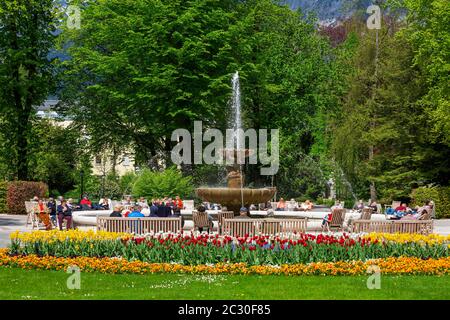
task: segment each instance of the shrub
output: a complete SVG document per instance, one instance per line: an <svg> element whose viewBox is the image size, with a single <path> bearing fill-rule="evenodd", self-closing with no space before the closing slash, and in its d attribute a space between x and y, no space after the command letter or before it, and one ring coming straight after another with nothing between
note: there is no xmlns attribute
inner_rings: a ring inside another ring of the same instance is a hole
<svg viewBox="0 0 450 320"><path fill-rule="evenodd" d="M149 199L154 198L159 198L167 196L173 197L177 195L183 198L191 195L193 190L192 181L191 177L183 177L180 171L175 167L171 167L162 172L157 172L146 169L141 172L134 184L132 192L133 196L138 197L142 196Z"/></svg>
<svg viewBox="0 0 450 320"><path fill-rule="evenodd" d="M46 184L42 182L18 181L8 182L7 199L7 208L8 213L13 214L26 214L25 205L25 201L28 201L35 196L42 197L46 197L48 194L48 188Z"/></svg>
<svg viewBox="0 0 450 320"><path fill-rule="evenodd" d="M411 198L413 199L412 206L421 206L427 200L433 200L435 204L436 210L436 218L450 218L450 187L441 187L433 186L431 187L420 187L413 190L411 194Z"/></svg>
<svg viewBox="0 0 450 320"><path fill-rule="evenodd" d="M6 213L7 211L7 195L8 183L5 181L0 181L0 213Z"/></svg>

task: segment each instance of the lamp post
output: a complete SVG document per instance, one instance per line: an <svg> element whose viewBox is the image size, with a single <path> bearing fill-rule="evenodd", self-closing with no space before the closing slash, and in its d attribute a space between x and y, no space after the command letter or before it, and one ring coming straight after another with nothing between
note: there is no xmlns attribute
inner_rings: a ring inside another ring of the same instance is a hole
<svg viewBox="0 0 450 320"><path fill-rule="evenodd" d="M82 168L80 172L80 178L81 188L80 201L83 197L84 191L84 172Z"/></svg>

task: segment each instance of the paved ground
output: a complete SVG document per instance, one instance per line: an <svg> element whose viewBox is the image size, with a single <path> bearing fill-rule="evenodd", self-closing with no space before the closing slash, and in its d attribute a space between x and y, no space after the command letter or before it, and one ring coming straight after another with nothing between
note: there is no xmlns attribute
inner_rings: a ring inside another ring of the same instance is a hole
<svg viewBox="0 0 450 320"><path fill-rule="evenodd" d="M32 226L25 227L26 221L26 216L8 215L0 214L0 247L6 247L10 244L9 238L9 234L17 230L22 231L30 231ZM444 219L440 220L434 220L434 233L445 235L450 235L450 219Z"/></svg>

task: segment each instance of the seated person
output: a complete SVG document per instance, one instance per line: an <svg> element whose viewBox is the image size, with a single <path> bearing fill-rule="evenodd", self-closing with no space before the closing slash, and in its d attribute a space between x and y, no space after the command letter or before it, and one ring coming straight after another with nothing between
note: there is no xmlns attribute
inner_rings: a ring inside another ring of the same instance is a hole
<svg viewBox="0 0 450 320"><path fill-rule="evenodd" d="M332 221L333 211L332 211L329 213L323 218L321 228L322 226L322 232L326 226L329 232L330 231L329 228L329 223Z"/></svg>
<svg viewBox="0 0 450 320"><path fill-rule="evenodd" d="M80 203L82 210L88 210L92 209L92 203L88 198L87 196L84 196L82 200L81 199Z"/></svg>
<svg viewBox="0 0 450 320"><path fill-rule="evenodd" d="M405 215L400 218L400 220L420 220L424 218L427 214L428 213L426 210L422 210L421 213L415 213L411 211L406 213Z"/></svg>
<svg viewBox="0 0 450 320"><path fill-rule="evenodd" d="M104 210L109 210L109 202L107 198L102 198L101 200L100 198L99 205L99 209Z"/></svg>
<svg viewBox="0 0 450 320"><path fill-rule="evenodd" d="M122 207L120 205L116 205L114 208L113 212L110 215L110 217L122 217Z"/></svg>
<svg viewBox="0 0 450 320"><path fill-rule="evenodd" d="M298 205L296 201L292 198L287 205L287 211L296 211L298 209Z"/></svg>
<svg viewBox="0 0 450 320"><path fill-rule="evenodd" d="M407 203L402 203L394 209L393 215L399 218L403 217L409 210L409 209L406 204ZM388 211L392 212L391 210Z"/></svg>
<svg viewBox="0 0 450 320"><path fill-rule="evenodd" d="M343 209L343 206L341 202L339 201L341 200L336 200L335 206L334 204L331 208L331 212L332 211L335 209Z"/></svg>
<svg viewBox="0 0 450 320"><path fill-rule="evenodd" d="M376 201L373 201L369 207L373 209L372 213L374 214L378 213L378 206Z"/></svg>
<svg viewBox="0 0 450 320"><path fill-rule="evenodd" d="M428 199L422 207L416 207L416 212L418 213L422 213L422 211L430 212L431 214L432 208L430 204L432 202L429 200Z"/></svg>
<svg viewBox="0 0 450 320"><path fill-rule="evenodd" d="M51 230L52 226L50 218L49 211L47 204L41 199L39 199L36 205L33 210L36 215L37 215L44 225L46 229L47 230Z"/></svg>
<svg viewBox="0 0 450 320"><path fill-rule="evenodd" d="M355 204L353 208L354 210L361 211L363 210L365 206L364 205L363 200L359 199L361 200L357 201L359 202Z"/></svg>
<svg viewBox="0 0 450 320"><path fill-rule="evenodd" d="M137 204L133 207L133 211L132 212L128 214L128 217L132 218L137 217L145 217L143 213L141 213L142 208L138 205Z"/></svg>
<svg viewBox="0 0 450 320"><path fill-rule="evenodd" d="M150 217L158 217L158 208L157 201L153 201L150 207Z"/></svg>
<svg viewBox="0 0 450 320"><path fill-rule="evenodd" d="M66 229L71 229L72 223L72 209L68 204L66 200L62 200L60 205L57 206L59 229L62 230L63 222L63 220L67 220Z"/></svg>
<svg viewBox="0 0 450 320"><path fill-rule="evenodd" d="M253 211L257 210L257 208L255 204L251 204L249 208L249 210Z"/></svg>
<svg viewBox="0 0 450 320"><path fill-rule="evenodd" d="M247 214L247 208L243 207L240 208L239 216L236 216L235 219L242 219L249 218L249 216Z"/></svg>
<svg viewBox="0 0 450 320"><path fill-rule="evenodd" d="M306 200L303 204L302 202L302 208L306 211L313 209L313 204L310 200Z"/></svg>
<svg viewBox="0 0 450 320"><path fill-rule="evenodd" d="M125 209L129 209L129 208L134 205L133 204L131 196L127 196L123 201L122 199L122 205Z"/></svg>
<svg viewBox="0 0 450 320"><path fill-rule="evenodd" d="M284 199L282 198L280 198L279 203L278 201L276 211L285 211L286 207L286 204Z"/></svg>

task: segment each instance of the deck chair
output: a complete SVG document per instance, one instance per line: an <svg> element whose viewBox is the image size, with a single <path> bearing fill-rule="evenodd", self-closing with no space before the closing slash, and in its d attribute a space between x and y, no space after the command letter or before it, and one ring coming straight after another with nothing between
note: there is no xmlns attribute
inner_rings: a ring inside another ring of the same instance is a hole
<svg viewBox="0 0 450 320"><path fill-rule="evenodd" d="M345 209L334 209L332 213L332 219L326 224L328 231L333 228L337 228L337 230L341 230L343 229L343 225L345 214Z"/></svg>
<svg viewBox="0 0 450 320"><path fill-rule="evenodd" d="M194 211L193 210L192 217L194 224L194 230L195 228L198 230L208 229L208 232L211 232L213 226L211 222L208 218L208 214L206 212L202 212Z"/></svg>
<svg viewBox="0 0 450 320"><path fill-rule="evenodd" d="M36 229L39 229L39 223L40 221L38 216L35 212L34 207L36 206L36 202L30 201L25 201L25 207L27 214L26 226L27 228L29 224L31 224L33 231L36 227Z"/></svg>
<svg viewBox="0 0 450 320"><path fill-rule="evenodd" d="M384 207L384 211L385 213L388 208L392 208L394 209L401 205L401 201L392 201L392 204L390 205L385 205ZM379 213L382 213L380 209Z"/></svg>
<svg viewBox="0 0 450 320"><path fill-rule="evenodd" d="M361 218L359 219L364 220L370 220L371 218L371 216L373 212L373 208L364 208L362 211Z"/></svg>

